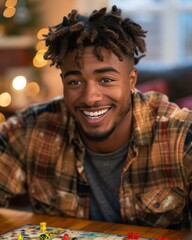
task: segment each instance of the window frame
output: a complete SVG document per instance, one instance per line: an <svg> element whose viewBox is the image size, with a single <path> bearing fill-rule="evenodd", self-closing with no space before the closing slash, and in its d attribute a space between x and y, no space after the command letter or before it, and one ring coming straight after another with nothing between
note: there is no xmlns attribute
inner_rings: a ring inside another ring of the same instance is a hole
<svg viewBox="0 0 192 240"><path fill-rule="evenodd" d="M158 3L144 4L142 2L142 8L140 3L136 3L130 4L126 1L110 0L109 3L109 7L115 4L122 9L124 14L130 15L135 14L145 14L145 13L149 14L156 13L160 14L161 18L162 29L162 48L161 55L159 60L151 60L156 62L161 61L167 64L176 64L187 59L181 54L182 51L181 48L185 47L181 45L181 37L176 36L182 36L183 29L179 28L180 24L179 23L179 14L184 12L192 14L192 3L182 3L178 0L162 0L162 3Z"/></svg>

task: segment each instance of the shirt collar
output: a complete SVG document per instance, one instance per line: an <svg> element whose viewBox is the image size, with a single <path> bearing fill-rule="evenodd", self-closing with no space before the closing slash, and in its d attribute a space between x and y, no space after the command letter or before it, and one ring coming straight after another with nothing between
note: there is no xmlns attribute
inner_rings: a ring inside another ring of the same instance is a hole
<svg viewBox="0 0 192 240"><path fill-rule="evenodd" d="M140 145L142 146L151 144L153 136L153 128L155 128L155 123L160 120L159 119L158 113L160 113L159 108L161 102L167 102L168 100L167 96L163 94L156 92L149 92L144 94L139 91L136 89L134 94L133 95L133 127L134 141L136 145Z"/></svg>

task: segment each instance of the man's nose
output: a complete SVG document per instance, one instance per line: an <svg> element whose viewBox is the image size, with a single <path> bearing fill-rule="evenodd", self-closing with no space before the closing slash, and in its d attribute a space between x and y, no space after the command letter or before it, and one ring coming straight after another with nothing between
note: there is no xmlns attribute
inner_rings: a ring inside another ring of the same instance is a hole
<svg viewBox="0 0 192 240"><path fill-rule="evenodd" d="M85 83L84 90L82 96L82 102L89 106L93 106L94 104L102 99L102 94L103 96L101 89L101 88L98 84L94 83L87 83L86 85Z"/></svg>

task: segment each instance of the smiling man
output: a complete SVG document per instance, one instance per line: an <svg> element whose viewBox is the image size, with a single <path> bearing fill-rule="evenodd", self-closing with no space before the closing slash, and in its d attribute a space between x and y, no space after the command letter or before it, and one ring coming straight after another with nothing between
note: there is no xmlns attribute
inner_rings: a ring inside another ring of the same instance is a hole
<svg viewBox="0 0 192 240"><path fill-rule="evenodd" d="M58 98L46 103L34 105L25 110L18 112L0 126L0 206L6 206L12 197L20 194L27 193L35 212L90 219L157 227L181 229L188 228L192 226L192 120L192 113L186 109L181 109L176 105L169 102L166 96L156 92L142 93L136 89L137 73L136 64L145 53L145 39L146 32L137 24L130 19L122 17L121 10L114 6L108 13L105 8L95 11L89 16L82 16L75 10L64 17L62 22L56 26L50 28L45 40L48 48L44 58L61 70L61 76L64 88L64 97Z"/></svg>
<svg viewBox="0 0 192 240"><path fill-rule="evenodd" d="M83 53L82 58L85 67L80 70L75 61L76 51L68 53L65 58L65 63L61 66L64 88L64 94L67 106L69 110L75 119L81 134L82 139L91 150L99 152L110 152L119 148L128 141L130 137L132 113L131 94L131 89L133 89L136 81L136 71L131 60L126 58L122 61L108 49L100 48L103 55L103 61L98 60L93 53L93 47L87 47Z"/></svg>

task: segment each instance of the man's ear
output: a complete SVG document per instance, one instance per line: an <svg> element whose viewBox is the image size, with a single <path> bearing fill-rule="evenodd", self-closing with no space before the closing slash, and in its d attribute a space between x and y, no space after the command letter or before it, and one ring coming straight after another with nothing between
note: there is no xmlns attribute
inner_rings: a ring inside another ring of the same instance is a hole
<svg viewBox="0 0 192 240"><path fill-rule="evenodd" d="M130 89L134 89L137 81L138 70L134 67L131 72L130 75L129 80L130 78Z"/></svg>
<svg viewBox="0 0 192 240"><path fill-rule="evenodd" d="M60 76L62 81L63 80L63 76L61 71Z"/></svg>

